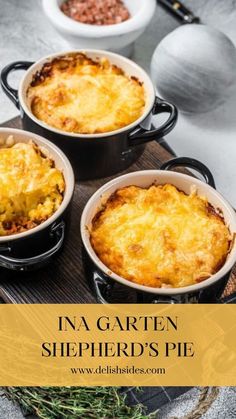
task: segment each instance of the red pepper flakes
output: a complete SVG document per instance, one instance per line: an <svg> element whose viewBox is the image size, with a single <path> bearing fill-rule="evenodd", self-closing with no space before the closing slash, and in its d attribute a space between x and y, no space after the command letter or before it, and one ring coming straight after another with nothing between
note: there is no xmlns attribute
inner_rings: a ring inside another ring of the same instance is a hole
<svg viewBox="0 0 236 419"><path fill-rule="evenodd" d="M69 17L73 19L82 23L96 25L110 25L120 23L127 20L131 17L128 9L124 4L122 0L67 0L61 5L61 10Z"/></svg>

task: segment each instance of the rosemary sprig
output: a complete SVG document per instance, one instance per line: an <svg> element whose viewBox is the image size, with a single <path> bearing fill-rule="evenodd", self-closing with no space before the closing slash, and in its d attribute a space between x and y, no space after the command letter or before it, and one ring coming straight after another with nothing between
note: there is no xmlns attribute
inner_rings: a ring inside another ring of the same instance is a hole
<svg viewBox="0 0 236 419"><path fill-rule="evenodd" d="M5 390L7 396L12 400L19 403L25 412L29 414L35 414L42 419L147 419L151 417L142 414L142 407L140 404L132 407L128 406L125 401L125 395L121 395L118 387L7 387Z"/></svg>

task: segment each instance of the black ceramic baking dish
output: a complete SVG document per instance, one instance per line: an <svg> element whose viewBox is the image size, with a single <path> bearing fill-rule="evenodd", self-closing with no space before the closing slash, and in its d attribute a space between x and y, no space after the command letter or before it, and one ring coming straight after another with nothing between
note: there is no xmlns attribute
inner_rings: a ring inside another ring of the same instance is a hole
<svg viewBox="0 0 236 419"><path fill-rule="evenodd" d="M64 56L66 53L55 54L42 59L36 63L23 61L14 62L6 66L1 73L1 82L3 90L21 112L21 116L24 129L34 132L49 139L61 148L71 161L76 177L80 179L94 179L108 176L123 171L139 158L143 152L146 144L151 141L156 140L160 140L172 130L176 123L177 119L177 110L175 106L155 96L155 90L150 78L144 70L132 61L119 55L107 51L91 50L87 50L85 54L95 60L102 57L106 57L112 63L123 69L128 75L137 77L143 83L146 94L146 102L145 109L142 116L133 123L119 130L101 134L80 134L64 132L54 128L37 119L31 111L31 107L27 100L26 93L29 86L36 72L41 70L44 64L51 61L57 57ZM14 89L9 85L8 77L11 72L17 70L27 70L21 82L18 90ZM169 114L167 121L157 128L151 129L151 123L153 115L161 114L165 113ZM69 53L83 52L77 50Z"/></svg>
<svg viewBox="0 0 236 419"><path fill-rule="evenodd" d="M196 302L213 303L217 302L228 280L233 267L236 261L236 244L234 239L236 231L236 213L229 203L216 191L213 176L207 167L198 161L190 158L175 158L163 164L160 170L146 170L130 173L116 178L106 184L97 191L90 199L84 209L81 220L81 233L83 244L83 254L84 266L87 277L91 286L95 291L97 298L100 303L106 303L111 295L114 284L118 283L127 289L132 288L137 294L138 298L138 302L158 303L159 302L171 303L180 302L185 303ZM172 184L187 194L191 193L192 187L196 187L199 195L205 196L209 203L215 208L220 209L226 223L228 225L233 238L232 242L233 244L226 261L220 270L209 278L197 284L180 288L155 288L142 285L129 281L119 276L106 267L97 256L90 242L90 229L93 218L110 195L120 188L131 185L136 185L142 187L149 187L152 183L161 184ZM202 174L205 179L206 183L200 180L186 174L170 171L174 166L182 166L192 168ZM123 292L123 302L126 302L125 295Z"/></svg>
<svg viewBox="0 0 236 419"><path fill-rule="evenodd" d="M70 204L73 196L74 188L74 177L71 165L65 154L53 144L43 138L29 132L15 129L0 128L0 137L3 142L10 136L13 136L14 142L28 142L32 140L39 146L42 151L50 157L54 161L57 168L62 171L65 181L65 191L63 200L57 211L49 218L36 227L23 232L7 236L0 236L0 268L16 271L23 271L34 270L46 264L62 250L67 230L69 226L70 210Z"/></svg>

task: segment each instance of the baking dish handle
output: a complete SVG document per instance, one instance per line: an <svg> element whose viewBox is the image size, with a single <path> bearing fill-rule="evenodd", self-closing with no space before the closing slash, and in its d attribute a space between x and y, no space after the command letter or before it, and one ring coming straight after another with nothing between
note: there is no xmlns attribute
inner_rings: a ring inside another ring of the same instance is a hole
<svg viewBox="0 0 236 419"><path fill-rule="evenodd" d="M206 181L206 183L215 189L216 189L214 178L210 170L204 164L197 160L192 158L184 157L178 157L165 162L160 168L160 170L172 170L172 168L177 167L183 167L193 169L195 170L203 176Z"/></svg>
<svg viewBox="0 0 236 419"><path fill-rule="evenodd" d="M33 62L23 61L18 61L10 64L6 66L2 69L0 79L1 77L1 85L3 90L9 98L19 110L20 107L18 95L18 91L12 87L10 85L8 81L8 77L11 72L19 70L26 70L34 64Z"/></svg>
<svg viewBox="0 0 236 419"><path fill-rule="evenodd" d="M65 233L65 224L63 221L58 224L54 225L51 229L51 236L57 238L57 243L50 249L44 253L30 258L17 258L9 257L4 255L0 255L0 267L16 271L27 271L32 270L36 267L39 267L46 264L50 259L53 256L58 253L62 246L64 241ZM7 251L11 251L10 246Z"/></svg>
<svg viewBox="0 0 236 419"><path fill-rule="evenodd" d="M108 299L110 295L112 288L112 283L111 283L103 277L102 277L97 273L99 272L94 272L93 276L93 280L94 288L96 296L98 303L103 304L109 304Z"/></svg>
<svg viewBox="0 0 236 419"><path fill-rule="evenodd" d="M129 135L129 146L134 146L146 143L154 140L158 140L169 133L173 129L176 124L178 116L178 112L176 107L172 104L161 99L156 97L154 105L152 112L153 115L164 113L168 113L169 117L166 122L161 125L160 127L148 130L140 126L133 131Z"/></svg>

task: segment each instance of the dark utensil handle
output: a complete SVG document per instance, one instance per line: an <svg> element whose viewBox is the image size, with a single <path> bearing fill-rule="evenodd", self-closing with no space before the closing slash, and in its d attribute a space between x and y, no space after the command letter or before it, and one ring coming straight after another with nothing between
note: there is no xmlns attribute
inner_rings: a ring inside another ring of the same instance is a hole
<svg viewBox="0 0 236 419"><path fill-rule="evenodd" d="M169 117L166 122L159 127L154 129L147 130L141 127L137 128L129 134L129 146L134 146L146 143L155 140L161 139L166 135L173 129L176 124L178 116L178 112L176 107L172 104L161 99L156 97L154 105L152 112L153 115L164 113L168 113Z"/></svg>
<svg viewBox="0 0 236 419"><path fill-rule="evenodd" d="M44 253L30 258L16 258L0 255L0 267L17 271L25 271L34 269L35 266L44 264L54 255L59 252L63 244L65 235L65 224L63 221L58 224L52 227L51 231L51 235L57 237L57 243L50 249ZM9 251L11 250L9 247Z"/></svg>
<svg viewBox="0 0 236 419"><path fill-rule="evenodd" d="M196 23L200 23L200 18L195 16L194 15L190 10L179 1L173 0L158 0L159 4L165 9L172 14L172 15L183 23L189 23L187 24Z"/></svg>
<svg viewBox="0 0 236 419"><path fill-rule="evenodd" d="M2 69L0 79L1 77L1 85L3 89L3 90L10 99L19 110L20 107L18 94L18 90L17 90L10 86L8 82L8 77L11 72L19 70L26 70L34 64L33 62L23 61L18 61L10 64L6 66Z"/></svg>
<svg viewBox="0 0 236 419"><path fill-rule="evenodd" d="M198 160L186 157L178 157L165 162L160 168L160 170L170 170L175 167L180 166L178 167L183 167L193 169L195 170L203 176L206 181L206 183L216 189L214 178L211 172L208 168L208 167L199 161Z"/></svg>

